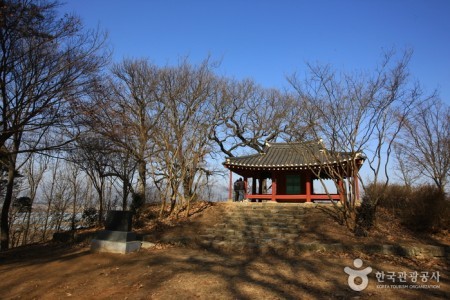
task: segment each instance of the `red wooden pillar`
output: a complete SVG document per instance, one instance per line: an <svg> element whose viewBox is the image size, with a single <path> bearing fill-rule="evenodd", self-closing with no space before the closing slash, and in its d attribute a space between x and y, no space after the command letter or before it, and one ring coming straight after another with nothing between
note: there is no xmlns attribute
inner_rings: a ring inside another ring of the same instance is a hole
<svg viewBox="0 0 450 300"><path fill-rule="evenodd" d="M311 202L311 173L309 172L307 172L305 178L306 176L306 202Z"/></svg>
<svg viewBox="0 0 450 300"><path fill-rule="evenodd" d="M230 169L229 182L229 195L228 200L231 201L233 200L233 185L232 172Z"/></svg>

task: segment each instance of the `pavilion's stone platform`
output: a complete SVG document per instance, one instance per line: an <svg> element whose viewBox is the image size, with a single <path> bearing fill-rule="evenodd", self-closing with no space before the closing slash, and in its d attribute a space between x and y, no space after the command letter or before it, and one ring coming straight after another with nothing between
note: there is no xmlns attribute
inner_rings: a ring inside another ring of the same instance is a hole
<svg viewBox="0 0 450 300"><path fill-rule="evenodd" d="M272 202L262 203L227 203L220 207L220 214L214 226L200 228L197 236L172 236L162 237L159 241L165 243L199 246L203 248L215 250L220 252L262 254L266 253L289 254L296 255L306 252L319 252L323 251L336 252L343 252L356 251L370 254L375 253L420 258L443 257L450 258L450 247L443 245L439 246L418 244L414 245L393 245L345 243L332 236L326 236L319 232L317 241L305 240L303 235L310 230L304 230L309 224L310 220L309 215L315 210L320 210L330 205L309 203L276 203ZM152 236L142 236L143 241L155 241Z"/></svg>

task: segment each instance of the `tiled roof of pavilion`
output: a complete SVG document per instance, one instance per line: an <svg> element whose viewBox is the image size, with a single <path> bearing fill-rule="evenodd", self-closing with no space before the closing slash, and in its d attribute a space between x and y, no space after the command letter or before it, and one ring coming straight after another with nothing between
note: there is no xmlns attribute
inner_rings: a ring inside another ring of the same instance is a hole
<svg viewBox="0 0 450 300"><path fill-rule="evenodd" d="M304 168L312 166L317 166L327 164L332 164L345 162L351 158L350 153L338 152L333 154L324 148L322 142L318 141L312 142L286 143L267 143L262 153L252 155L237 157L227 157L225 162L223 164L228 168L256 168L261 169L284 168ZM360 153L357 157L364 159L364 158Z"/></svg>

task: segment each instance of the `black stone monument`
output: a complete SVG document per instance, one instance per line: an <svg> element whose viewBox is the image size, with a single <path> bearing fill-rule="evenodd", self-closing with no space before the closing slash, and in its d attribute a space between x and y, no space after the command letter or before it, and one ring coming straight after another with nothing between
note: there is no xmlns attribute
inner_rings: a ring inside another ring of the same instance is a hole
<svg viewBox="0 0 450 300"><path fill-rule="evenodd" d="M118 231L131 231L132 229L132 212L130 211L122 211L112 210L107 212L107 215L105 225L105 230Z"/></svg>
<svg viewBox="0 0 450 300"><path fill-rule="evenodd" d="M136 239L136 234L130 230L132 230L132 212L128 211L117 211L113 210L107 212L107 215L105 225L105 230L98 232L96 239L91 242L91 249L95 251L126 253L139 250L141 244Z"/></svg>

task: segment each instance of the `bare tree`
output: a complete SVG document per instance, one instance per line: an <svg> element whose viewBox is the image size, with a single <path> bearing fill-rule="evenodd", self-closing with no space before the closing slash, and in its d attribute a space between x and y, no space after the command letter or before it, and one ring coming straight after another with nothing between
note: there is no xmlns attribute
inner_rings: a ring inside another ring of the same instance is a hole
<svg viewBox="0 0 450 300"><path fill-rule="evenodd" d="M411 118L406 123L400 139L396 145L398 152L398 161L400 166L408 165L412 168L408 170L409 176L417 176L422 175L432 180L441 193L444 194L448 183L448 177L450 173L450 108L442 102L437 99L432 99L429 101L425 102L418 106Z"/></svg>
<svg viewBox="0 0 450 300"><path fill-rule="evenodd" d="M122 210L127 210L128 206L128 200L129 196L135 194L135 190L133 186L133 181L135 176L136 166L136 162L132 156L130 152L124 152L123 149L118 149L111 154L112 156L111 165L109 165L109 176L114 177L120 179L119 186L121 190L122 200Z"/></svg>
<svg viewBox="0 0 450 300"><path fill-rule="evenodd" d="M61 160L57 158L53 162L50 168L50 173L49 175L50 181L46 181L44 184L43 193L43 204L45 205L44 222L42 229L42 234L41 241L46 241L51 221L52 215L52 211L53 201L55 197L56 184L57 182L59 165L61 164Z"/></svg>
<svg viewBox="0 0 450 300"><path fill-rule="evenodd" d="M77 147L71 154L69 160L78 165L80 169L84 171L89 177L97 193L99 209L98 218L98 223L99 225L103 224L103 215L105 203L105 190L107 182L106 181L109 175L109 166L111 163L111 153L110 142L98 136L87 133L81 137L81 135L77 140Z"/></svg>
<svg viewBox="0 0 450 300"><path fill-rule="evenodd" d="M81 186L82 182L81 174L81 169L79 165L72 163L67 163L67 175L68 173L67 179L70 183L72 195L72 209L71 226L71 230L75 230L77 222L78 221L76 217L80 210L80 200L82 192Z"/></svg>
<svg viewBox="0 0 450 300"><path fill-rule="evenodd" d="M277 90L273 89L265 89L259 86L250 80L236 81L226 80L222 82L214 109L219 114L219 118L211 132L210 137L218 146L222 152L231 157L235 156L239 149L251 148L259 152L261 152L266 142L274 140L282 135L289 128L294 128L294 126L289 127L289 122L296 114L298 108L288 94L284 94Z"/></svg>
<svg viewBox="0 0 450 300"><path fill-rule="evenodd" d="M43 177L47 179L43 181L42 188L42 194L40 204L45 210L42 217L43 223L41 227L41 241L47 241L53 232L61 230L63 223L69 224L70 220L68 212L71 208L70 205L73 199L73 193L71 179L72 174L67 169L67 164L60 158L55 158L50 162L48 169L49 172Z"/></svg>
<svg viewBox="0 0 450 300"><path fill-rule="evenodd" d="M345 162L337 166L331 164L319 171L327 173L343 196L342 205L335 205L336 211L341 219L352 230L359 234L366 234L372 223L374 213L380 197L369 198L363 203L366 210L357 210L356 185L358 181L362 183L363 189L368 183L358 173L360 166L361 159L365 160L366 169L370 175L370 183L384 187L390 182L388 169L394 142L411 111L416 103L421 100L423 94L418 86L409 82L407 68L412 52L405 52L396 62L393 52L385 55L382 62L373 74L338 74L328 66L316 66L308 65L310 74L304 81L295 76L290 78L290 82L297 92L302 105L307 107L306 113L301 116L309 124L310 134L317 140L322 139L330 151L327 155L330 161L339 161L338 153L345 153ZM349 185L341 184L347 177ZM365 219L360 217L364 215Z"/></svg>
<svg viewBox="0 0 450 300"><path fill-rule="evenodd" d="M6 0L1 2L0 25L0 145L2 156L6 157L9 171L8 180L1 216L1 250L8 249L9 234L8 215L12 197L12 189L16 169L17 153L26 151L31 152L52 148L67 143L67 139L55 139L63 134L53 135L53 139L44 139L49 131L61 131L66 122L70 108L79 96L84 94L93 81L93 77L106 61L100 52L103 47L104 37L97 32L83 32L82 24L78 18L68 15L61 17L56 15L57 2L38 1Z"/></svg>
<svg viewBox="0 0 450 300"><path fill-rule="evenodd" d="M92 103L83 107L83 114L87 125L89 129L96 132L112 142L120 155L128 159L128 175L119 177L123 180L124 187L131 188L131 179L136 165L138 176L138 187L132 190L137 197L145 200L147 183L147 164L154 150L152 137L157 125L160 115L164 108L159 102L157 97L159 80L157 67L152 65L146 60L125 60L113 67L111 77L105 80L92 96Z"/></svg>
<svg viewBox="0 0 450 300"><path fill-rule="evenodd" d="M186 60L175 67L167 67L160 70L160 90L159 99L165 108L158 124L161 129L155 133L155 143L157 147L157 159L153 160L152 169L156 184L165 186L169 191L171 204L170 213L174 210L175 204L179 203L180 209L186 209L186 214L189 214L190 203L197 198L197 192L205 177L212 175L205 160L212 150L211 142L209 136L216 122L217 113L213 105L217 95L217 80L211 69L211 65L208 59L197 66L192 66Z"/></svg>
<svg viewBox="0 0 450 300"><path fill-rule="evenodd" d="M38 189L43 179L45 173L48 167L49 162L50 158L48 156L44 156L36 154L34 154L28 160L25 166L24 172L27 184L28 189L27 196L30 200L30 203L32 207L36 197ZM28 243L28 235L30 227L31 216L32 208L30 206L30 212L27 218L22 244L24 245Z"/></svg>
<svg viewBox="0 0 450 300"><path fill-rule="evenodd" d="M418 181L420 177L420 173L417 172L417 168L415 166L405 159L406 155L406 152L402 144L397 141L394 145L394 152L396 164L396 169L394 171L399 179L403 181L404 185L408 188L412 188L414 184ZM402 138L400 137L399 141Z"/></svg>

